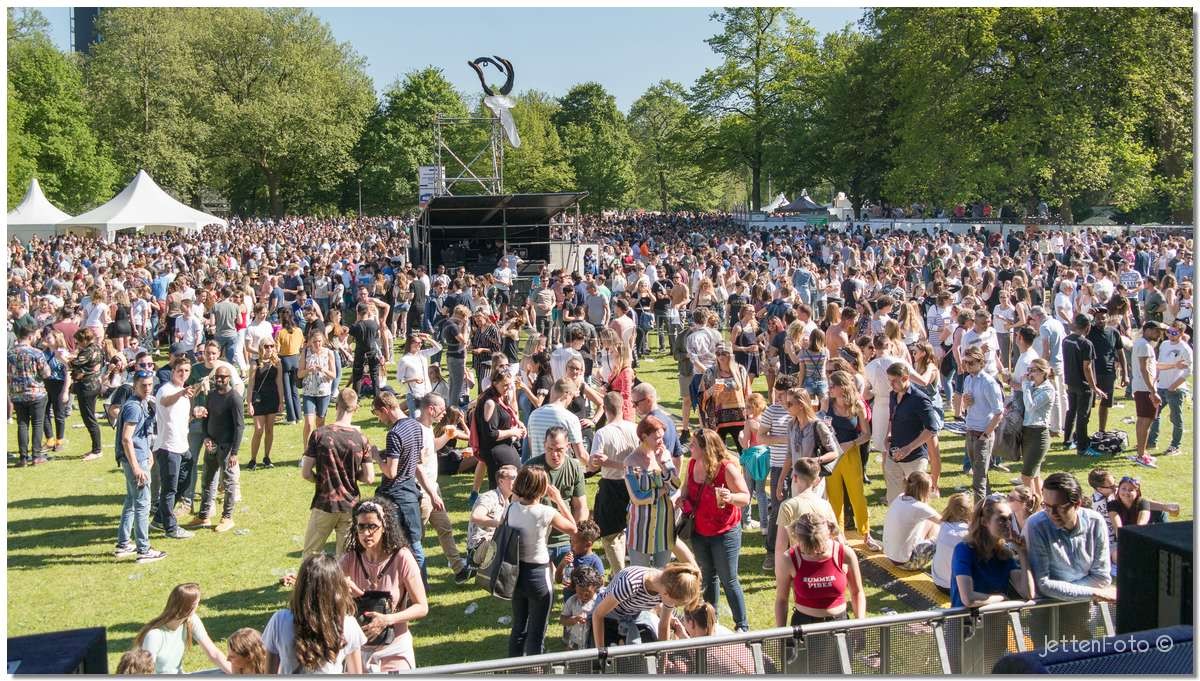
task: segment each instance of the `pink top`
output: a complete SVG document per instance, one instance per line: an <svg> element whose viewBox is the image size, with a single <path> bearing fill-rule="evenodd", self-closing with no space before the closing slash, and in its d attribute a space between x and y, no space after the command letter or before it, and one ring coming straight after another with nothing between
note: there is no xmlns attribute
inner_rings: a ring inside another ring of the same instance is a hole
<svg viewBox="0 0 1200 681"><path fill-rule="evenodd" d="M405 585L411 580L420 581L419 567L410 549L406 547L400 550L386 571L381 573L388 561L388 557L377 563L371 561L363 554L361 567L356 552L346 551L339 561L340 570L364 591L383 591L391 594L393 612L404 608L404 601L408 595ZM406 621L394 625L395 638L390 645L378 649L364 647L364 661L371 658L379 661L383 671L415 667L412 639ZM373 585L368 573L376 576Z"/></svg>

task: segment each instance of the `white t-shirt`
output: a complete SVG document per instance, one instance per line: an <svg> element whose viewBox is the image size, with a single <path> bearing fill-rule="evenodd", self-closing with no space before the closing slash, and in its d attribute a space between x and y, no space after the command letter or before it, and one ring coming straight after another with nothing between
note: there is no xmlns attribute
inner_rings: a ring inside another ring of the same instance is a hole
<svg viewBox="0 0 1200 681"><path fill-rule="evenodd" d="M518 501L511 505L508 514L508 524L521 530L520 561L538 564L545 564L550 562L547 540L552 522L557 512L554 508L541 503L526 506Z"/></svg>
<svg viewBox="0 0 1200 681"><path fill-rule="evenodd" d="M890 559L899 563L907 562L911 558L913 550L918 540L918 532L923 521L940 517L938 512L926 503L917 500L907 495L901 495L891 502L884 521L883 540L884 553Z"/></svg>
<svg viewBox="0 0 1200 681"><path fill-rule="evenodd" d="M607 424L594 433L590 455L602 454L606 456L608 461L622 464L627 456L640 444L636 434L636 424L623 420L616 423ZM602 478L612 480L624 480L624 470L615 468L602 467L600 474Z"/></svg>
<svg viewBox="0 0 1200 681"><path fill-rule="evenodd" d="M1074 312L1074 308L1072 300L1070 296L1060 291L1055 295L1054 302L1054 309L1055 317L1066 325L1071 323Z"/></svg>
<svg viewBox="0 0 1200 681"><path fill-rule="evenodd" d="M419 352L415 354L405 354L401 356L397 369L397 379L406 386L408 393L418 400L426 395L429 391L430 382L429 375L429 359ZM420 382L405 383L406 379L413 379L420 378Z"/></svg>
<svg viewBox="0 0 1200 681"><path fill-rule="evenodd" d="M952 560L955 547L964 540L968 532L968 524L964 522L947 522L942 524L937 539L935 552L931 565L931 576L936 585L947 589L951 588L952 566Z"/></svg>
<svg viewBox="0 0 1200 681"><path fill-rule="evenodd" d="M1132 365L1130 369L1133 376L1132 385L1133 392L1149 392L1153 389L1146 383L1141 366L1141 358L1147 358L1147 370L1152 380L1154 380L1157 364L1154 349L1148 340L1143 337L1134 342L1132 350Z"/></svg>
<svg viewBox="0 0 1200 681"><path fill-rule="evenodd" d="M1032 361L1039 358L1037 351L1031 346L1031 347L1019 355L1014 367L1012 375L1014 380L1020 382L1025 380L1027 371Z"/></svg>
<svg viewBox="0 0 1200 681"><path fill-rule="evenodd" d="M265 649L279 658L280 663L279 674L292 674L298 671L298 664L295 653L295 626L293 613L288 609L283 609L276 612L269 620L262 634ZM335 660L324 664L316 669L305 669L300 671L307 674L342 674L345 657L352 653L356 654L366 642L366 638L354 617L346 614L343 625L343 637L347 642L338 652Z"/></svg>
<svg viewBox="0 0 1200 681"><path fill-rule="evenodd" d="M1172 363L1185 360L1186 365L1176 369L1163 369L1158 372L1156 387L1162 389L1167 389L1182 376L1190 374L1193 356L1192 350L1188 345L1181 342L1168 340L1160 344L1157 359L1158 363Z"/></svg>
<svg viewBox="0 0 1200 681"><path fill-rule="evenodd" d="M551 355L551 372L552 378L556 381L565 377L566 366L572 358L577 358L582 362L584 361L581 353L577 350L567 345L565 345L553 351Z"/></svg>
<svg viewBox="0 0 1200 681"><path fill-rule="evenodd" d="M185 391L187 386L176 386L168 381L160 387L156 397L155 417L156 421L156 433L153 445L153 450L164 449L177 455L190 451L187 438L190 417L191 401L185 397L181 397L169 407L163 407L163 398Z"/></svg>
<svg viewBox="0 0 1200 681"><path fill-rule="evenodd" d="M984 354L984 362L983 372L994 376L997 371L996 353L998 349L998 341L995 330L990 328L981 334L973 328L964 333L961 343L962 351L975 347L980 347Z"/></svg>
<svg viewBox="0 0 1200 681"><path fill-rule="evenodd" d="M253 355L257 356L260 346L263 342L272 338L273 325L269 322L265 320L248 327L246 337L246 342L249 352Z"/></svg>
<svg viewBox="0 0 1200 681"><path fill-rule="evenodd" d="M438 476L438 460L433 429L422 424L420 425L422 432L423 442L420 462L418 464L424 472L427 480L431 483L435 491L440 492L440 488L437 482Z"/></svg>

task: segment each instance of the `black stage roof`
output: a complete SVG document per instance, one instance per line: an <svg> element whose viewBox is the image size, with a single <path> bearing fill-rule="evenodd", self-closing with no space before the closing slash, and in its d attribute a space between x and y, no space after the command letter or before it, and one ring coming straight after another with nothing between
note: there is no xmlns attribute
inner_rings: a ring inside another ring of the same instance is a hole
<svg viewBox="0 0 1200 681"><path fill-rule="evenodd" d="M548 224L553 217L574 205L587 196L588 192L564 192L558 193L449 196L441 196L431 199L424 212L423 221L431 227L453 227L524 226Z"/></svg>

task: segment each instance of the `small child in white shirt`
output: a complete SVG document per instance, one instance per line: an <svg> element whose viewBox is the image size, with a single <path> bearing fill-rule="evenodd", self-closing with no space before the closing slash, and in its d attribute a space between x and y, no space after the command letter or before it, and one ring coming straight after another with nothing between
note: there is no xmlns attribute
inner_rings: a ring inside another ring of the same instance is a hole
<svg viewBox="0 0 1200 681"><path fill-rule="evenodd" d="M571 578L576 592L564 605L560 622L563 626L563 639L568 650L579 650L587 648L587 639L590 628L591 613L600 599L599 592L603 584L603 575L590 566L581 566L574 570Z"/></svg>

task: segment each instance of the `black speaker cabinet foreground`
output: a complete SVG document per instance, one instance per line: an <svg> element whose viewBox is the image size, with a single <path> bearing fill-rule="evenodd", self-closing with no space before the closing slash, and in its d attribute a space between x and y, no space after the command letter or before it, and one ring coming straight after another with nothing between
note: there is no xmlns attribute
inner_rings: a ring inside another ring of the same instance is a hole
<svg viewBox="0 0 1200 681"><path fill-rule="evenodd" d="M1193 521L1185 521L1125 527L1119 531L1119 566L1117 579L1118 599L1116 618L1117 633L1124 634L1180 624L1193 625Z"/></svg>
<svg viewBox="0 0 1200 681"><path fill-rule="evenodd" d="M1005 655L998 660L992 670L993 674L1011 674L1116 675L1127 677L1153 675L1192 675L1194 667L1193 658L1192 626L1175 626L1130 634L1120 634L1110 637L1078 641L1023 653Z"/></svg>
<svg viewBox="0 0 1200 681"><path fill-rule="evenodd" d="M105 628L87 628L9 638L7 642L7 670L9 674L24 675L107 674L107 645Z"/></svg>

